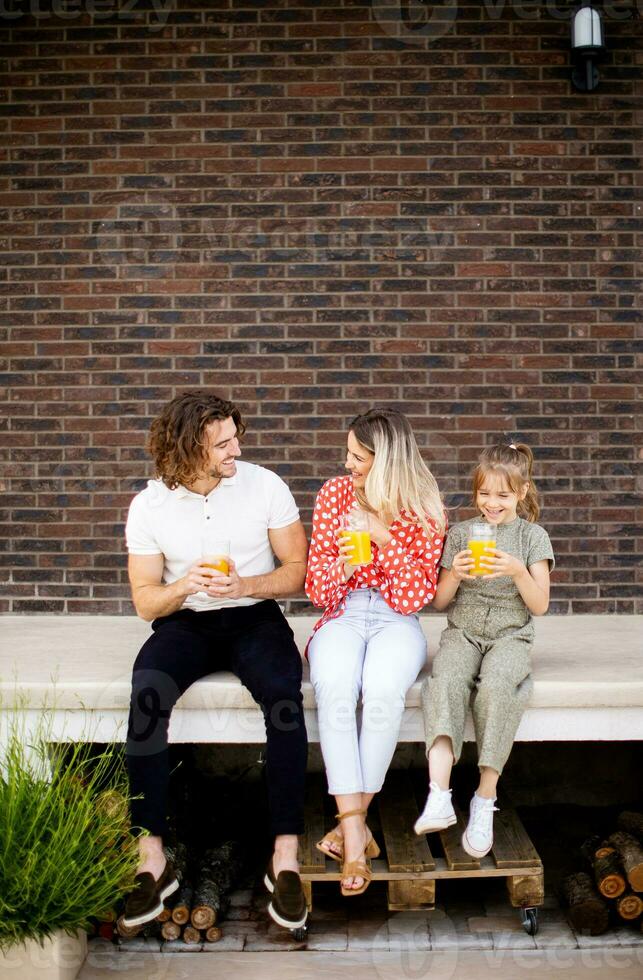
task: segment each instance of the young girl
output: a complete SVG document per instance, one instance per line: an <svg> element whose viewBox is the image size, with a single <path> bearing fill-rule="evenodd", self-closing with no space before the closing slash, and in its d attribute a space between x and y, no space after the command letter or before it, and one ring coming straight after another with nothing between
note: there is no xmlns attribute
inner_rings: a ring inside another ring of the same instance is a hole
<svg viewBox="0 0 643 980"><path fill-rule="evenodd" d="M449 788L451 769L460 756L470 695L474 692L472 711L479 756L480 782L471 802L469 821L461 840L465 852L480 860L493 845L493 816L498 778L509 755L519 723L531 692L530 653L534 635L532 616L546 613L549 602L549 576L555 562L548 533L536 523L540 510L532 477L533 452L524 444L498 444L483 451L473 474L473 499L483 521L495 527L496 545L480 563L490 570L480 577L470 574L475 562L467 546L471 528L480 518L456 524L449 530L433 607L437 610L448 609L448 624L441 637L431 676L423 682L422 695L430 784L430 790L425 807L414 828L418 834L444 829L456 822Z"/></svg>
<svg viewBox="0 0 643 980"><path fill-rule="evenodd" d="M342 863L341 890L346 897L363 893L372 878L369 860L380 852L365 822L366 810L374 795L380 790L395 749L408 690L426 661L426 642L417 614L433 600L444 536L445 515L436 481L421 457L411 426L403 414L391 409L373 409L351 421L347 438L346 475L328 480L320 490L315 505L306 581L306 595L325 610L307 647L317 706L320 742L326 768L329 792L336 797L339 824L318 843L319 850ZM352 555L352 546L340 535L340 519L358 508L368 523L373 555ZM361 728L358 733L356 710L360 694L362 702Z"/></svg>

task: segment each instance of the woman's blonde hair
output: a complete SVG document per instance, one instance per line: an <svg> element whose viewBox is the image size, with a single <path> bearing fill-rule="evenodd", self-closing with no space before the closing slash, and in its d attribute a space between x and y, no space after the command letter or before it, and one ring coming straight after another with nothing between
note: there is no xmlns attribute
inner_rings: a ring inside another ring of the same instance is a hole
<svg viewBox="0 0 643 980"><path fill-rule="evenodd" d="M521 494L525 483L529 484L525 498L518 501L517 510L530 522L537 521L540 511L537 490L532 478L532 471L534 459L531 449L524 443L498 444L486 448L479 457L479 461L472 475L472 485L473 503L475 507L478 492L487 475L499 475L515 494Z"/></svg>
<svg viewBox="0 0 643 980"><path fill-rule="evenodd" d="M409 511L430 539L437 528L443 534L446 524L444 508L436 480L422 458L410 424L403 414L393 409L375 408L354 418L348 427L358 442L375 457L366 479L363 491L356 489L356 498L365 510L396 520L403 509Z"/></svg>

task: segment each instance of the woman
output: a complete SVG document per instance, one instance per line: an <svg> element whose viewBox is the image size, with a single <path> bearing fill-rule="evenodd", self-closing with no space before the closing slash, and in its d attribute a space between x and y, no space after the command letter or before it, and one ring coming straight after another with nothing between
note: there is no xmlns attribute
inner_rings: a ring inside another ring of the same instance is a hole
<svg viewBox="0 0 643 980"><path fill-rule="evenodd" d="M343 864L341 884L342 895L362 894L372 879L368 858L377 856L379 849L365 823L366 808L382 785L396 745L407 692L426 661L426 642L417 615L434 597L445 530L445 516L436 481L422 459L408 421L400 412L375 408L353 419L348 431L346 466L349 474L326 481L316 499L306 581L306 593L325 613L316 625L307 650L316 698L321 746L326 768L330 793L337 799L339 826L320 841L317 848ZM341 519L358 509L367 519L372 548L372 561L359 566L350 562L352 549L340 532ZM357 735L356 706L362 692L362 725Z"/></svg>

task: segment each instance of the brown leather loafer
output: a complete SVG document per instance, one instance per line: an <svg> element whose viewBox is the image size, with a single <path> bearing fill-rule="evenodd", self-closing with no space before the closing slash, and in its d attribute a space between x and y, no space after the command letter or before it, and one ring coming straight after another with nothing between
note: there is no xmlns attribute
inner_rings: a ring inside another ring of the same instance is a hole
<svg viewBox="0 0 643 980"><path fill-rule="evenodd" d="M159 879L155 880L152 874L148 872L140 873L135 876L136 887L126 898L124 915L122 919L123 925L129 928L142 925L154 919L163 909L164 899L173 893L179 887L179 883L171 863L167 861L164 870Z"/></svg>
<svg viewBox="0 0 643 980"><path fill-rule="evenodd" d="M268 913L275 923L284 928L291 929L297 929L305 926L308 915L308 911L300 877L296 872L284 870L275 879L273 864L271 859L264 877L264 884L273 897L268 906Z"/></svg>

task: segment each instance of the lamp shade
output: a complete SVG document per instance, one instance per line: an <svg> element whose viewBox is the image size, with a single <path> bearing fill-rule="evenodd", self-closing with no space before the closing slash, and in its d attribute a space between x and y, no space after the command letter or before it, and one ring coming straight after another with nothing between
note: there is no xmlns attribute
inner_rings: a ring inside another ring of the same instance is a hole
<svg viewBox="0 0 643 980"><path fill-rule="evenodd" d="M600 13L590 6L584 6L576 11L572 21L572 48L574 52L600 51L604 50L603 27Z"/></svg>

